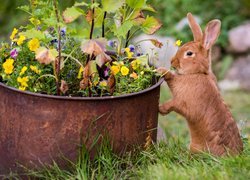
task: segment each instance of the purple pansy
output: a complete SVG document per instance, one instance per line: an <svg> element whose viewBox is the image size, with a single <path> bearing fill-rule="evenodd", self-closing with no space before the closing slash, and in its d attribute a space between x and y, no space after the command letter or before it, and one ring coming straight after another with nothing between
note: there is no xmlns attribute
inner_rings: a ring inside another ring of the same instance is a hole
<svg viewBox="0 0 250 180"><path fill-rule="evenodd" d="M108 46L113 47L114 47L115 43L113 40L109 40L108 42Z"/></svg>
<svg viewBox="0 0 250 180"><path fill-rule="evenodd" d="M17 49L13 49L12 51L11 49L10 56L15 59L16 59L17 55L18 57L18 53Z"/></svg>
<svg viewBox="0 0 250 180"><path fill-rule="evenodd" d="M130 50L130 52L135 52L135 46L131 44L131 45L128 46Z"/></svg>
<svg viewBox="0 0 250 180"><path fill-rule="evenodd" d="M104 77L108 77L109 75L109 68L107 67L104 71Z"/></svg>

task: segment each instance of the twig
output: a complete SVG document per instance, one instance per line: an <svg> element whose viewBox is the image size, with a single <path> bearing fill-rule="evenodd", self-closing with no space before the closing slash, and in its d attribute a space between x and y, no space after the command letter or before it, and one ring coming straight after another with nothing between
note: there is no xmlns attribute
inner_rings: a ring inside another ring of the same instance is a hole
<svg viewBox="0 0 250 180"><path fill-rule="evenodd" d="M103 19L102 24L102 37L105 37L105 21L107 13L105 10Z"/></svg>

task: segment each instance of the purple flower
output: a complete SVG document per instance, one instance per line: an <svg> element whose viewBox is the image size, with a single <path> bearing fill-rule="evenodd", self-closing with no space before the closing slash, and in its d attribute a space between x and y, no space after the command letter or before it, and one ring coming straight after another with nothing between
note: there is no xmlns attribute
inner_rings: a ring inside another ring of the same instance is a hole
<svg viewBox="0 0 250 180"><path fill-rule="evenodd" d="M143 54L144 53L139 53L139 52L135 55L138 56L142 56Z"/></svg>
<svg viewBox="0 0 250 180"><path fill-rule="evenodd" d="M65 36L66 34L66 28L62 28L61 31L61 36Z"/></svg>
<svg viewBox="0 0 250 180"><path fill-rule="evenodd" d="M115 43L113 40L109 40L108 42L108 46L113 47L114 47Z"/></svg>
<svg viewBox="0 0 250 180"><path fill-rule="evenodd" d="M18 55L18 51L16 49L12 49L14 50L11 50L10 55L12 58L16 59L16 58Z"/></svg>
<svg viewBox="0 0 250 180"><path fill-rule="evenodd" d="M108 77L109 75L109 68L106 68L104 71L104 77Z"/></svg>
<svg viewBox="0 0 250 180"><path fill-rule="evenodd" d="M131 44L131 45L128 46L130 50L130 52L135 52L135 46Z"/></svg>

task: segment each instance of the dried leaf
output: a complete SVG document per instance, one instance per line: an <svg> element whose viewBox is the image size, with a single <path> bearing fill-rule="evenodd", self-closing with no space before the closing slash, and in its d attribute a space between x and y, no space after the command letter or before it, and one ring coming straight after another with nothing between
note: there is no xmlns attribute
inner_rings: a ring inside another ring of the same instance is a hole
<svg viewBox="0 0 250 180"><path fill-rule="evenodd" d="M36 59L42 64L48 64L55 60L58 55L58 53L56 49L48 49L44 47L41 47L37 49L36 52Z"/></svg>
<svg viewBox="0 0 250 180"><path fill-rule="evenodd" d="M101 39L94 39L88 40L83 41L81 45L81 49L83 52L84 53L90 54L90 55L94 54L96 56L105 52L106 51L105 47L107 43L107 40L103 38L99 38Z"/></svg>
<svg viewBox="0 0 250 180"><path fill-rule="evenodd" d="M82 12L79 11L78 8L73 6L74 7L67 8L63 13L63 18L65 22L66 23L70 23L72 22L80 16L82 15Z"/></svg>
<svg viewBox="0 0 250 180"><path fill-rule="evenodd" d="M96 58L96 64L100 67L101 67L106 63L111 61L112 60L110 56L109 57L106 53L103 53L99 54Z"/></svg>
<svg viewBox="0 0 250 180"><path fill-rule="evenodd" d="M85 90L88 86L89 88L89 77L90 79L89 75L90 77L89 69L90 63L88 63L85 67L83 73L83 79L80 83L80 89L83 90Z"/></svg>
<svg viewBox="0 0 250 180"><path fill-rule="evenodd" d="M60 91L64 94L67 92L69 88L67 82L63 80L61 80L61 82Z"/></svg>
<svg viewBox="0 0 250 180"><path fill-rule="evenodd" d="M112 96L115 90L115 83L116 85L115 77L112 73L111 75L108 79L108 84L109 92Z"/></svg>
<svg viewBox="0 0 250 180"><path fill-rule="evenodd" d="M162 42L161 42L156 39L150 39L151 43L156 47L161 48L163 46Z"/></svg>
<svg viewBox="0 0 250 180"><path fill-rule="evenodd" d="M93 16L92 10L88 10L85 17L88 23L90 24L92 22Z"/></svg>

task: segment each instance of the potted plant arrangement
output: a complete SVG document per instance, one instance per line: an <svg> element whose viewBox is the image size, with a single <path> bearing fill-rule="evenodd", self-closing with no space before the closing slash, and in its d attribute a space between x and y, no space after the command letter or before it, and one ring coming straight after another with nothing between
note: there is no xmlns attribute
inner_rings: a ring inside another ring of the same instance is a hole
<svg viewBox="0 0 250 180"><path fill-rule="evenodd" d="M18 170L18 163L30 167L39 166L44 163L49 164L55 160L63 165L62 156L70 160L76 160L78 149L83 145L93 153L97 149L92 147L103 138L104 134L108 135L114 151L120 153L129 149L134 145L147 146L156 139L156 132L158 112L159 87L162 81L156 73L147 53L141 51L140 46L130 44L131 38L140 31L151 35L161 27L161 23L153 17L145 14L155 11L152 7L146 4L146 0L122 0L118 1L108 0L86 2L84 1L78 2L61 13L56 0L46 2L31 0L29 5L18 8L30 14L29 23L25 26L14 29L10 36L11 43L2 43L0 50L0 160L0 172L7 172L11 170ZM161 43L154 39L148 39L157 47L161 47ZM76 21L81 22L80 32Z"/></svg>

